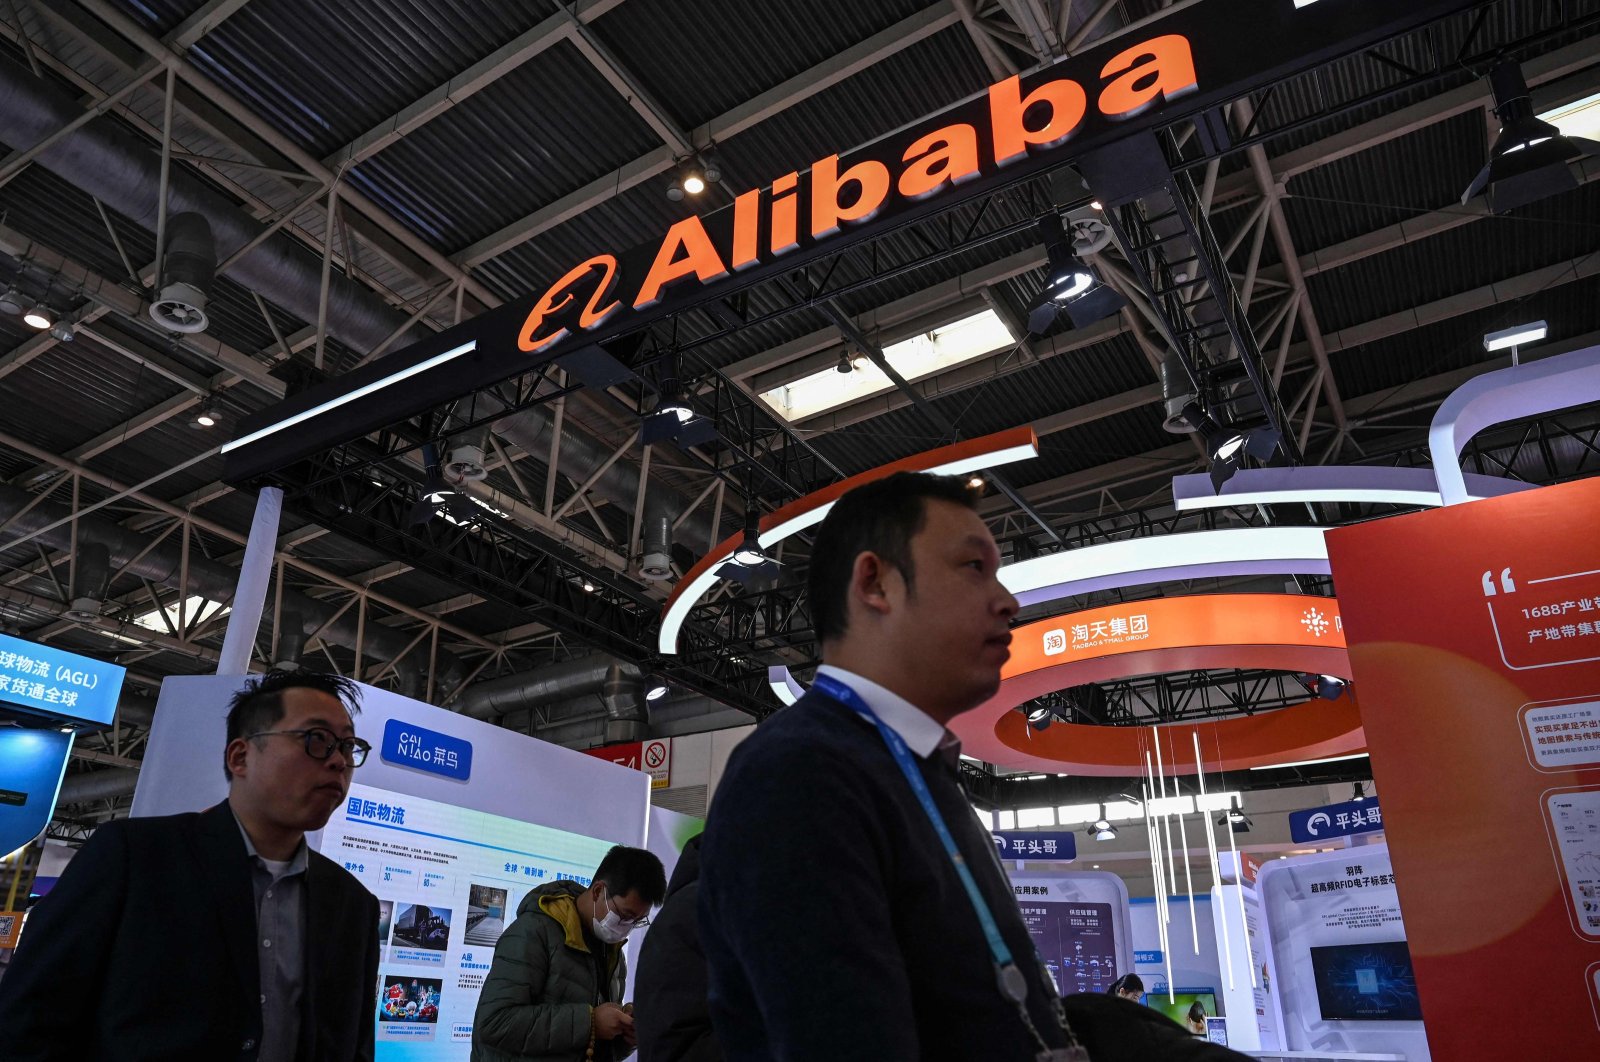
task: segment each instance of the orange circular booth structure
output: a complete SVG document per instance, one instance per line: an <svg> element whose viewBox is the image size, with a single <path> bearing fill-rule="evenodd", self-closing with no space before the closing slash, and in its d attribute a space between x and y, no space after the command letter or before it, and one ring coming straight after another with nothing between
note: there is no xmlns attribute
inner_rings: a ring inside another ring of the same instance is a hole
<svg viewBox="0 0 1600 1062"><path fill-rule="evenodd" d="M1131 776L1144 773L1146 752L1151 749L1154 727L1089 725L1056 721L1045 730L1035 730L1016 708L1031 699L1074 686L1166 672L1240 668L1276 670L1348 677L1350 670L1337 600L1331 598L1267 594L1219 594L1151 599L1054 617L1015 629L1011 655L996 696L951 723L967 754L1004 767L1091 776ZM1174 724L1161 728L1166 771L1193 774L1196 769L1191 731L1198 735L1207 771L1232 770L1348 755L1366 750L1356 699L1348 692L1333 702L1319 699L1258 714L1204 722Z"/></svg>

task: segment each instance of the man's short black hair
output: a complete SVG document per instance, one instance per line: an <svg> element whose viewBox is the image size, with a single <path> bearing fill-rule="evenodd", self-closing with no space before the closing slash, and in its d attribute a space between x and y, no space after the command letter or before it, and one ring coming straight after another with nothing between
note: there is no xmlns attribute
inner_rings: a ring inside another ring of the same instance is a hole
<svg viewBox="0 0 1600 1062"><path fill-rule="evenodd" d="M925 524L927 499L944 501L976 510L979 494L961 478L903 471L851 490L837 501L820 526L813 545L808 576L810 607L816 639L821 645L846 633L849 583L857 555L869 550L901 573L909 589L915 581L911 541Z"/></svg>
<svg viewBox="0 0 1600 1062"><path fill-rule="evenodd" d="M610 849L595 872L594 879L605 883L608 894L612 897L622 897L636 890L639 898L652 907L659 906L665 897L667 883L663 864L655 854L645 849L617 845Z"/></svg>
<svg viewBox="0 0 1600 1062"><path fill-rule="evenodd" d="M227 717L226 742L270 729L284 717L283 693L298 688L310 689L329 694L338 699L353 717L360 713L361 692L357 683L341 676L315 671L273 669L247 682L231 699ZM232 776L225 763L225 773L230 780Z"/></svg>

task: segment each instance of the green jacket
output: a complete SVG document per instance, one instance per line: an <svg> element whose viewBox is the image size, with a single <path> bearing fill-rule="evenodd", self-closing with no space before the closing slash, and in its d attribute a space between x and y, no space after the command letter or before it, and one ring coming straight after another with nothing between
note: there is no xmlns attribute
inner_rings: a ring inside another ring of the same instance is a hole
<svg viewBox="0 0 1600 1062"><path fill-rule="evenodd" d="M589 1042L592 1007L601 1002L622 1002L626 968L621 946L600 945L607 974L603 993L600 989L597 958L582 928L576 902L585 886L562 879L534 889L520 903L516 917L496 945L492 965L480 995L474 1021L471 1062L582 1062ZM621 1059L628 1051L621 1039L596 1042L595 1060Z"/></svg>

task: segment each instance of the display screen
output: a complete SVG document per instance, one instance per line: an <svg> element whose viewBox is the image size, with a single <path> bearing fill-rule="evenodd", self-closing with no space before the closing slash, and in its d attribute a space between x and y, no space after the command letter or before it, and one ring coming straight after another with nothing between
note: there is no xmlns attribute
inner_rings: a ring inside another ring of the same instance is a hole
<svg viewBox="0 0 1600 1062"><path fill-rule="evenodd" d="M1321 1016L1324 1020L1361 1021L1422 1020L1422 1015L1408 947L1403 940L1362 944L1316 947L1310 949Z"/></svg>
<svg viewBox="0 0 1600 1062"><path fill-rule="evenodd" d="M517 906L531 889L564 878L586 885L611 843L516 820L356 784L324 830L320 850L360 879L379 898L380 980L376 986L376 1062L466 1062L470 1055L473 1013L499 937L516 916Z"/></svg>
<svg viewBox="0 0 1600 1062"><path fill-rule="evenodd" d="M1064 994L1104 991L1116 977L1115 962L1116 951L1111 904L1074 901L1069 902L1019 897L1019 908L1036 947L1059 991Z"/></svg>
<svg viewBox="0 0 1600 1062"><path fill-rule="evenodd" d="M1160 1012L1179 1024L1189 1028L1188 1018L1192 1007L1196 1002L1200 1003L1207 1017L1215 1017L1218 1012L1215 994L1212 990L1178 990L1172 994L1169 1002L1169 994L1164 991L1157 991L1146 994L1142 999L1145 1005Z"/></svg>

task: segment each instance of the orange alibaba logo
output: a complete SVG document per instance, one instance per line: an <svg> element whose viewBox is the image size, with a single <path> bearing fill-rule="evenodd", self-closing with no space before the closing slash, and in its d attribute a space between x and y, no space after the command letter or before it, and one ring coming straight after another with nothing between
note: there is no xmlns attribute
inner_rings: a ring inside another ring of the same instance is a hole
<svg viewBox="0 0 1600 1062"><path fill-rule="evenodd" d="M543 336L536 335L545 325L548 318L564 309L574 298L573 287L596 267L602 272L578 319L579 330L586 330L600 323L621 305L616 300L603 307L599 305L616 283L618 259L610 254L599 254L574 267L547 290L530 312L518 336L518 348L527 353L535 353L565 337L571 331L565 325Z"/></svg>

